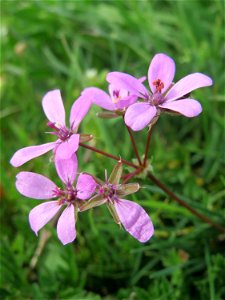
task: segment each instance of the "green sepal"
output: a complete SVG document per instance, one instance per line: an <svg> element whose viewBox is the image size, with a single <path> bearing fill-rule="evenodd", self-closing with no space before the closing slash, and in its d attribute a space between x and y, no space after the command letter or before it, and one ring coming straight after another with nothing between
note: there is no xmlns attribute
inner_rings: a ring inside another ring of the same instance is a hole
<svg viewBox="0 0 225 300"><path fill-rule="evenodd" d="M84 204L79 207L79 211L82 212L86 210L90 209L94 207L99 206L106 203L107 201L107 199L102 196L104 195L97 195L95 196L89 200L84 203Z"/></svg>
<svg viewBox="0 0 225 300"><path fill-rule="evenodd" d="M80 135L79 142L84 143L82 142L87 142L93 139L93 135L89 134L78 134Z"/></svg>
<svg viewBox="0 0 225 300"><path fill-rule="evenodd" d="M96 183L102 186L106 185L104 184L106 183L97 177L93 175L91 175L93 179L94 179ZM87 172L87 174L88 174L88 173ZM90 174L89 173L89 175L90 175Z"/></svg>
<svg viewBox="0 0 225 300"><path fill-rule="evenodd" d="M113 170L110 175L109 180L108 180L110 184L117 185L119 182L122 175L122 161L120 161L122 160L118 161L116 165L114 166Z"/></svg>
<svg viewBox="0 0 225 300"><path fill-rule="evenodd" d="M119 185L117 189L116 190L116 194L121 197L131 194L132 194L138 191L140 187L141 186L137 183L130 183L128 184L123 184Z"/></svg>
<svg viewBox="0 0 225 300"><path fill-rule="evenodd" d="M107 203L107 208L108 208L116 224L121 224L119 217L115 209L114 205L110 202Z"/></svg>
<svg viewBox="0 0 225 300"><path fill-rule="evenodd" d="M76 202L72 205L74 206L74 210L75 224L78 219L78 212L80 211L79 208L79 204L80 203Z"/></svg>

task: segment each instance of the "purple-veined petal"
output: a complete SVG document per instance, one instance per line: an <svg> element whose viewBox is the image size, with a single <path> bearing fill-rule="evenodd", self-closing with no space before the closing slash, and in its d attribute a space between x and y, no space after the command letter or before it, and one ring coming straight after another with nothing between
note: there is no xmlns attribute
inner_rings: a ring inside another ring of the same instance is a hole
<svg viewBox="0 0 225 300"><path fill-rule="evenodd" d="M125 114L125 122L127 126L131 127L132 130L137 131L141 130L149 124L152 119L153 119L157 112L156 107L151 105L147 103L135 103L128 108Z"/></svg>
<svg viewBox="0 0 225 300"><path fill-rule="evenodd" d="M92 104L91 99L87 98L89 97L80 96L73 104L71 109L70 116L70 125L71 129L76 130L78 129L79 125L85 116L88 112Z"/></svg>
<svg viewBox="0 0 225 300"><path fill-rule="evenodd" d="M56 123L62 126L65 126L65 111L63 103L61 96L60 90L52 90L54 91L49 91L43 98L42 103L43 109L47 117L51 122Z"/></svg>
<svg viewBox="0 0 225 300"><path fill-rule="evenodd" d="M55 155L58 156L59 159L67 159L71 157L73 153L74 153L78 150L79 144L79 134L73 134L70 138L60 143L58 147L56 148Z"/></svg>
<svg viewBox="0 0 225 300"><path fill-rule="evenodd" d="M58 221L57 226L57 234L59 239L62 243L64 245L70 243L74 241L76 237L75 219L75 215L74 206L71 204L63 211Z"/></svg>
<svg viewBox="0 0 225 300"><path fill-rule="evenodd" d="M18 167L22 165L28 161L43 154L44 154L52 149L56 146L58 142L56 141L57 142L53 142L35 146L31 146L23 148L15 152L15 153L11 159L10 162L14 167Z"/></svg>
<svg viewBox="0 0 225 300"><path fill-rule="evenodd" d="M212 86L213 82L211 78L201 73L195 73L188 75L183 78L176 83L169 91L166 96L166 101L172 101L182 97L183 96L190 93L190 92L199 88L207 86Z"/></svg>
<svg viewBox="0 0 225 300"><path fill-rule="evenodd" d="M193 99L181 99L183 100L178 100L170 102L165 102L164 104L160 105L159 106L159 107L177 112L187 117L194 117L198 115L202 112L202 109L201 104L197 101Z"/></svg>
<svg viewBox="0 0 225 300"><path fill-rule="evenodd" d="M50 201L41 204L35 207L30 211L29 216L29 221L31 228L35 233L37 235L39 230L46 224L54 217L61 207L62 206L58 204L58 201Z"/></svg>
<svg viewBox="0 0 225 300"><path fill-rule="evenodd" d="M28 172L21 172L17 174L16 179L16 187L19 192L23 195L30 198L39 199L49 199L55 197L54 195L54 191L57 187L51 180L44 176L36 173Z"/></svg>
<svg viewBox="0 0 225 300"><path fill-rule="evenodd" d="M107 76L107 81L115 86L119 89L124 89L128 91L132 94L137 96L141 98L146 98L144 97L148 95L148 92L144 85L141 83L142 79L141 80L134 77L128 74L120 72L109 72Z"/></svg>
<svg viewBox="0 0 225 300"><path fill-rule="evenodd" d="M115 110L115 107L110 97L107 93L102 90L98 88L92 87L88 88L86 88L82 93L82 97L89 99L95 104L103 108L104 109L112 111Z"/></svg>
<svg viewBox="0 0 225 300"><path fill-rule="evenodd" d="M154 56L150 64L148 72L148 79L151 90L154 94L156 91L156 86L152 83L159 78L164 85L164 86L161 91L163 93L168 89L172 82L175 74L175 64L172 58L162 53L159 53Z"/></svg>
<svg viewBox="0 0 225 300"><path fill-rule="evenodd" d="M77 157L75 153L69 158L67 159L61 159L57 154L55 157L55 165L58 175L62 181L66 184L71 183L72 185L74 181L76 176L78 164Z"/></svg>
<svg viewBox="0 0 225 300"><path fill-rule="evenodd" d="M82 200L85 200L91 197L91 196L94 192L96 188L96 183L92 176L91 176L87 174L80 174L78 178L76 187L77 189L77 197Z"/></svg>
<svg viewBox="0 0 225 300"><path fill-rule="evenodd" d="M115 202L115 208L120 220L124 227L132 236L138 240L143 243L148 241L152 236L154 232L154 228L151 219L142 207L136 203L128 200L120 199L116 201Z"/></svg>

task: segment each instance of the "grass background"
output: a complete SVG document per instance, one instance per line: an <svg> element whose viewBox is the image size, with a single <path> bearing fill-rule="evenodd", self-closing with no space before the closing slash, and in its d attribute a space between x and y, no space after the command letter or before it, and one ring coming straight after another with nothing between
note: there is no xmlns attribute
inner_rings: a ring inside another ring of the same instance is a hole
<svg viewBox="0 0 225 300"><path fill-rule="evenodd" d="M144 245L139 243L115 225L107 210L103 207L80 214L77 226L78 237L73 244L62 246L58 240L54 227L46 226L51 235L39 257L35 268L29 267L40 239L30 230L27 217L31 208L37 205L37 201L22 197L15 189L15 176L19 170L34 171L56 179L55 172L48 155L33 160L17 170L8 165L10 158L18 148L50 141L46 134L46 120L41 107L41 99L47 91L57 88L61 90L67 112L84 87L91 86L107 89L105 78L108 71L119 70L138 76L146 75L150 60L156 52L164 52L175 59L177 67L176 80L187 74L198 71L207 74L214 79L214 86L194 92L194 97L202 102L203 112L199 117L192 119L163 115L154 130L150 156L156 176L194 207L220 224L224 224L225 215L224 134L224 1L47 1L1 1L2 18L1 23L1 100L1 218L1 268L0 299L105 299L109 300L180 299L225 299L225 279L224 235L199 220L169 198L145 178L138 179L143 188L129 199L137 201L144 207L153 220L156 231L150 242ZM80 127L80 131L95 134L94 142L97 147L129 160L134 156L121 120L103 120L95 118L95 113L101 110L94 106ZM102 178L105 167L110 171L115 163L99 155L91 154L83 148L78 151L80 170L91 172ZM134 135L143 154L147 130Z"/></svg>

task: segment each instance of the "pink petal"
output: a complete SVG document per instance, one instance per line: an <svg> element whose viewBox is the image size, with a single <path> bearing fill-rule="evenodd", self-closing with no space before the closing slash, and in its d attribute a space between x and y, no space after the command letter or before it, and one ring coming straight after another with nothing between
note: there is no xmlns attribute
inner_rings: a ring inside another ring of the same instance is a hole
<svg viewBox="0 0 225 300"><path fill-rule="evenodd" d="M115 104L115 108L118 109L124 109L135 103L137 100L137 96L133 95L127 97L123 99L122 99L116 103Z"/></svg>
<svg viewBox="0 0 225 300"><path fill-rule="evenodd" d="M74 210L74 206L73 205L69 205L62 213L58 221L57 226L57 233L58 237L63 244L64 245L68 243L70 243L74 241L76 237L75 220Z"/></svg>
<svg viewBox="0 0 225 300"><path fill-rule="evenodd" d="M53 142L49 143L43 144L42 145L26 147L19 150L15 152L15 153L11 159L10 162L14 167L18 167L22 165L28 161L45 153L49 151L54 148L57 144L57 142Z"/></svg>
<svg viewBox="0 0 225 300"><path fill-rule="evenodd" d="M130 106L127 110L125 114L125 122L127 126L131 127L132 130L137 131L141 130L149 124L156 114L157 111L155 106L151 106L150 104L141 102L142 103L136 103Z"/></svg>
<svg viewBox="0 0 225 300"><path fill-rule="evenodd" d="M166 96L167 101L172 101L181 97L187 94L196 89L207 86L212 86L213 82L211 78L201 73L195 73L188 75L183 78L180 80L171 88Z"/></svg>
<svg viewBox="0 0 225 300"><path fill-rule="evenodd" d="M202 112L202 108L200 103L197 101L193 99L181 99L183 100L178 100L170 102L165 102L164 104L160 105L159 106L159 107L171 110L179 113L187 117L194 117L198 115Z"/></svg>
<svg viewBox="0 0 225 300"><path fill-rule="evenodd" d="M54 155L58 156L59 159L66 159L71 158L72 154L76 152L78 150L79 144L79 134L73 134L68 140L61 142L59 146L58 146L56 150L56 154Z"/></svg>
<svg viewBox="0 0 225 300"><path fill-rule="evenodd" d="M48 92L43 98L42 103L43 109L45 113L50 122L57 123L62 126L65 126L65 112L63 102L61 96L60 90L55 90Z"/></svg>
<svg viewBox="0 0 225 300"><path fill-rule="evenodd" d="M168 56L162 53L158 54L156 54L153 58L150 64L148 72L148 79L151 90L154 94L156 91L156 86L152 84L155 80L159 79L163 82L164 86L163 90L162 88L162 93L163 93L168 89L172 82L175 74L175 64L173 60Z"/></svg>
<svg viewBox="0 0 225 300"><path fill-rule="evenodd" d="M150 218L145 211L141 206L134 202L122 199L118 199L120 200L115 201L115 208L120 220L124 227L132 236L138 240L143 243L148 241L152 236L154 232L154 228L152 222Z"/></svg>
<svg viewBox="0 0 225 300"><path fill-rule="evenodd" d="M92 176L91 176L87 174L80 174L77 181L77 185L76 187L78 191L77 193L77 197L80 199L85 200L91 197L91 196L94 192L96 188L96 183Z"/></svg>
<svg viewBox="0 0 225 300"><path fill-rule="evenodd" d="M35 233L37 236L38 231L54 217L61 207L62 206L58 204L58 201L49 201L51 202L46 202L39 205L35 207L30 211L29 216L29 221L31 228Z"/></svg>
<svg viewBox="0 0 225 300"><path fill-rule="evenodd" d="M19 192L23 195L30 198L39 199L49 199L54 197L54 192L53 192L57 187L51 180L44 176L36 173L28 172L21 172L17 174L16 179L16 187Z"/></svg>
<svg viewBox="0 0 225 300"><path fill-rule="evenodd" d="M141 82L144 82L146 80L146 76L143 76L137 79Z"/></svg>
<svg viewBox="0 0 225 300"><path fill-rule="evenodd" d="M80 96L74 103L72 106L70 114L70 128L77 131L79 125L85 116L88 112L90 108L92 103L91 101L92 100L87 97Z"/></svg>
<svg viewBox="0 0 225 300"><path fill-rule="evenodd" d="M71 185L74 181L76 176L78 164L77 157L75 153L69 158L67 159L62 159L58 156L56 154L55 159L55 164L58 175L62 181L66 184L71 183Z"/></svg>
<svg viewBox="0 0 225 300"><path fill-rule="evenodd" d="M121 99L126 98L128 97L129 93L126 89L118 89L115 85L111 84L109 84L109 88L108 86L109 92L111 99L116 98L114 94L116 92ZM112 99L111 101L114 103Z"/></svg>
<svg viewBox="0 0 225 300"><path fill-rule="evenodd" d="M141 98L142 98L148 95L148 91L147 90L141 82L143 78L139 79L138 79L128 74L120 72L109 72L107 76L107 81L115 86L119 89L124 89L128 91L134 95L138 96Z"/></svg>
<svg viewBox="0 0 225 300"><path fill-rule="evenodd" d="M114 110L119 109L124 109L136 102L138 97L134 95L129 95L129 93L127 90L123 89L117 89L116 85L110 84L109 87L110 98L111 104L112 102L114 106Z"/></svg>
<svg viewBox="0 0 225 300"><path fill-rule="evenodd" d="M93 103L107 110L113 111L114 109L115 111L115 107L110 97L107 93L102 90L98 88L92 87L88 88L86 88L82 93L82 95L83 97L91 100L92 102Z"/></svg>

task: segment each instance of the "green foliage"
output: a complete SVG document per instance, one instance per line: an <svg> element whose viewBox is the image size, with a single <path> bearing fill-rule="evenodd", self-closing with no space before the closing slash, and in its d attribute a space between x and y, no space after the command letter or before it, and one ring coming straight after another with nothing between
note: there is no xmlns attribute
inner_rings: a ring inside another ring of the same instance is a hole
<svg viewBox="0 0 225 300"><path fill-rule="evenodd" d="M44 232L50 236L38 257L35 267L31 265L41 237L36 237L30 229L27 218L30 209L36 205L37 201L23 198L15 189L14 180L17 171L8 164L11 155L19 148L49 141L49 136L43 134L46 130L46 120L41 107L41 98L50 89L61 88L67 112L84 87L90 86L107 87L105 77L108 71L119 70L139 76L146 75L149 63L153 55L158 52L166 53L175 59L177 67L176 80L189 73L199 71L214 78L215 86L194 92L194 97L202 102L203 112L198 118L190 119L166 115L162 116L153 131L151 147L151 163L156 175L195 208L224 226L225 207L224 202L224 123L224 69L223 20L224 1L137 1L97 1L93 0L81 1L29 1L2 1L1 39L2 43L1 104L1 208L1 214L0 299L35 299L136 300L152 299L156 300L203 299L219 300L225 297L224 279L225 275L224 236L195 217L191 213L168 198L146 178L138 179L142 188L128 199L137 201L147 210L153 221L156 229L155 236L145 246L136 241L114 223L106 207L100 207L80 214L77 226L78 238L72 245L62 246L58 240L54 228L49 224ZM133 155L127 132L122 129L122 119L105 120L96 118L97 107L93 107L80 128L82 132L95 134L94 143L103 150L131 161ZM80 149L78 153L80 165L80 170L93 173L100 178L104 178L104 169L112 170L114 162L97 154L91 154L88 150ZM19 169L38 172L55 179L55 171L49 160L49 154L28 163ZM143 155L147 131L135 134L140 151Z"/></svg>

